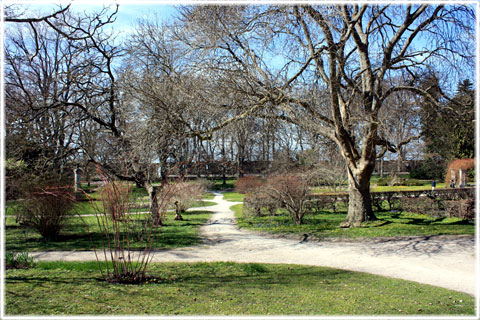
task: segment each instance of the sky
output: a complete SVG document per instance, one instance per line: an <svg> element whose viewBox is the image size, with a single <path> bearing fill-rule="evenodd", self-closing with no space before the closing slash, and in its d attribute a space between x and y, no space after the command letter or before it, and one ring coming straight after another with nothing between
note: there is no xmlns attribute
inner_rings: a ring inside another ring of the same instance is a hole
<svg viewBox="0 0 480 320"><path fill-rule="evenodd" d="M128 2L124 3L120 2L119 10L116 17L116 21L113 25L116 31L129 31L133 30L137 20L142 18L158 16L159 19L164 20L168 20L176 13L175 5L171 5L174 1L156 1L145 2L139 1L137 2ZM55 3L63 3L63 5L67 4L68 2L27 1L24 8L32 12L36 16L40 16L43 14L51 14L59 6ZM73 12L99 12L103 7L103 2L106 5L112 4L112 2L104 1L73 1L71 8ZM112 5L112 10L115 8ZM19 1L15 3L21 3Z"/></svg>

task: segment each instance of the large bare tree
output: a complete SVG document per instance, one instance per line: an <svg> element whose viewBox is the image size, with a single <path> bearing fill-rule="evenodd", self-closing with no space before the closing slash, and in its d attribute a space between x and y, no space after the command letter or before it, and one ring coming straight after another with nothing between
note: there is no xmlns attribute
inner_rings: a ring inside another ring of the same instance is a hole
<svg viewBox="0 0 480 320"><path fill-rule="evenodd" d="M216 74L215 79L227 79L229 88L248 96L249 104L244 113L280 118L298 125L313 133L322 135L336 143L346 163L349 185L349 204L347 217L342 227L358 226L362 222L375 219L370 199L370 180L377 155L385 150L396 152L398 147L379 131L379 113L393 94L405 91L430 98L428 92L415 85L417 77L427 69L449 64L452 68L473 57L474 12L472 6L423 4L397 5L358 4L354 5L294 6L231 6L189 7L183 9L183 30L185 39L210 74ZM266 114L273 108L277 111L273 114Z"/></svg>

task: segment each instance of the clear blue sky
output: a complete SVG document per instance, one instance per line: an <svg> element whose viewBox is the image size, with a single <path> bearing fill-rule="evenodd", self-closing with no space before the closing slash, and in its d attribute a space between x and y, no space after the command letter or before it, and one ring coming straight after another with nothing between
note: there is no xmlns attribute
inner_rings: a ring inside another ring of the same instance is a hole
<svg viewBox="0 0 480 320"><path fill-rule="evenodd" d="M158 16L159 19L164 19L168 20L175 12L175 6L167 2L159 2L155 3L151 1L142 3L140 0L138 3L132 2L125 4L120 3L119 9L114 26L115 30L120 31L129 31L134 27L138 19L142 18ZM35 16L52 13L58 6L52 3L46 2L31 3L31 2L23 6L27 9ZM99 12L103 7L101 0L99 2L91 1L90 3L83 1L79 3L73 2L71 9L75 12ZM112 4L112 9L115 7Z"/></svg>

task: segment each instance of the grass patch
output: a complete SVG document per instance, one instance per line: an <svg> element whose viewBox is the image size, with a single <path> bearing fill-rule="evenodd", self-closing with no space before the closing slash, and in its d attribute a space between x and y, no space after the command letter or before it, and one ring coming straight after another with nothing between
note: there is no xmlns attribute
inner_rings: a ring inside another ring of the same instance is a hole
<svg viewBox="0 0 480 320"><path fill-rule="evenodd" d="M431 181L423 183L421 186L376 186L375 183L378 179L371 178L371 185L370 190L373 192L377 192L400 191L416 191L431 190ZM322 187L315 187L311 188L311 192L315 194L322 193L333 193L333 190L328 188ZM344 186L339 188L334 192L348 192L348 186ZM437 182L436 189L445 188L445 182Z"/></svg>
<svg viewBox="0 0 480 320"><path fill-rule="evenodd" d="M216 205L217 203L212 201L200 200L201 201L196 201L191 208L202 207L207 207Z"/></svg>
<svg viewBox="0 0 480 320"><path fill-rule="evenodd" d="M226 179L226 183L224 185L222 179L215 179L214 181L214 185L212 189L215 191L219 191L228 190L234 189L236 181L236 179Z"/></svg>
<svg viewBox="0 0 480 320"><path fill-rule="evenodd" d="M224 192L223 194L224 200L235 202L243 202L245 195L245 194L238 193L236 192Z"/></svg>
<svg viewBox="0 0 480 320"><path fill-rule="evenodd" d="M206 193L204 193L203 196L203 200L210 200L214 199L215 195L214 193L208 192Z"/></svg>
<svg viewBox="0 0 480 320"><path fill-rule="evenodd" d="M34 229L21 227L15 222L15 218L11 217L7 217L5 223L5 229L6 251L40 251L63 250L92 250L92 244L97 248L101 247L102 237L97 224L96 217L82 217L84 218L74 217L70 218L57 241L44 241L39 234ZM211 215L209 211L190 211L182 214L184 221L173 221L174 213L168 213L164 226L155 229L153 236L154 238L154 248L158 249L162 249L184 247L199 244L201 240L198 228L208 220ZM137 249L143 248L143 242L133 241L131 244L132 248Z"/></svg>
<svg viewBox="0 0 480 320"><path fill-rule="evenodd" d="M318 238L330 238L334 237L345 238L361 238L382 237L405 236L436 235L474 234L475 230L475 223L466 221L455 218L436 218L426 215L404 212L376 212L377 221L363 223L361 227L353 228L339 228L340 223L346 219L346 212L339 213L335 214L327 211L306 215L302 225L295 225L289 215L285 211L279 210L276 216L268 216L244 218L242 214L243 205L239 204L231 207L235 214L238 225L242 228L263 232L278 234L294 234L300 236L305 233Z"/></svg>
<svg viewBox="0 0 480 320"><path fill-rule="evenodd" d="M129 285L115 284L102 281L95 262L78 263L64 262L39 262L36 268L27 270L7 270L5 280L5 314L10 315L127 315L131 314L156 315L445 315L474 315L475 298L466 294L418 283L331 268L290 265L256 264L240 264L227 262L186 264L178 263L150 264L150 274L156 279L141 285Z"/></svg>

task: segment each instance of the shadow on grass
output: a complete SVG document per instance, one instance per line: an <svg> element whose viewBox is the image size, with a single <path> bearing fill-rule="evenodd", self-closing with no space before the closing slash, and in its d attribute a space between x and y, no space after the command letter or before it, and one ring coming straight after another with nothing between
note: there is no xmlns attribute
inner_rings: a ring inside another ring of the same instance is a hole
<svg viewBox="0 0 480 320"><path fill-rule="evenodd" d="M214 264L195 264L192 269L188 274L182 274L171 277L168 275L162 279L160 283L169 284L178 284L183 283L192 286L199 287L203 290L211 290L223 286L245 287L263 289L268 285L286 285L300 282L305 278L310 278L314 277L322 281L321 284L332 284L341 280L351 278L354 273L346 270L328 269L324 269L320 271L316 271L311 268L298 266L282 269L284 270L271 270L263 265L255 264L238 264L228 270L228 263L220 263L227 264L227 273L224 269L221 274L217 273L218 270Z"/></svg>

